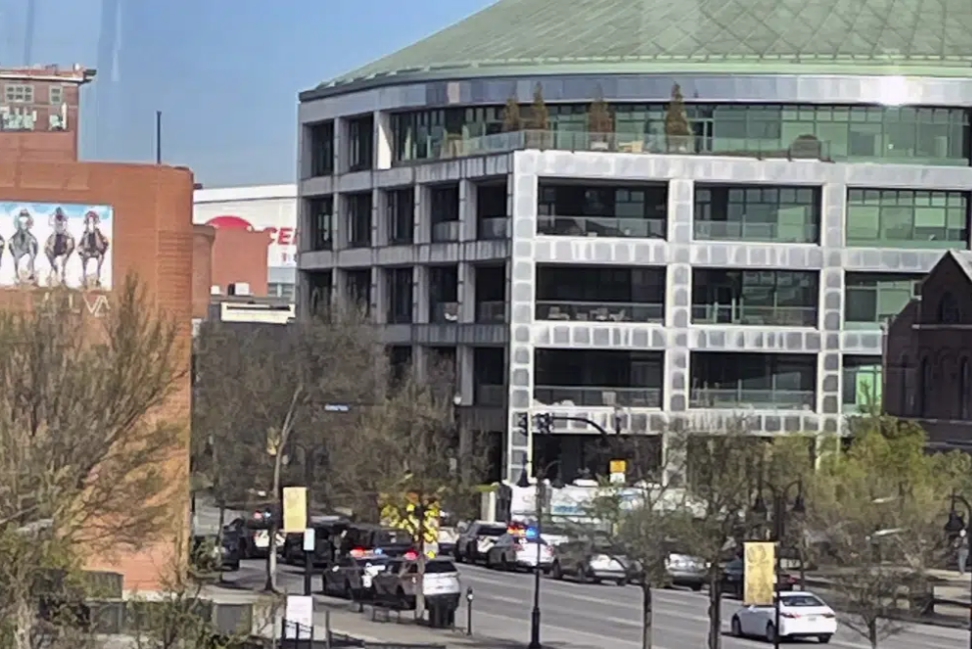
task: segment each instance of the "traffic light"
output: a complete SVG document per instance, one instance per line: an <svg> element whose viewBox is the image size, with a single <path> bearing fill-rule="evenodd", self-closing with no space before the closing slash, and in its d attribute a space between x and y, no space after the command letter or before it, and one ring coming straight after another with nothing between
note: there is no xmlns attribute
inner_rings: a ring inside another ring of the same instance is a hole
<svg viewBox="0 0 972 649"><path fill-rule="evenodd" d="M516 417L518 431L525 437L529 437L530 431L530 418L528 413L524 412L519 412Z"/></svg>
<svg viewBox="0 0 972 649"><path fill-rule="evenodd" d="M540 435L547 435L552 432L553 416L549 413L540 413L535 416L535 423Z"/></svg>

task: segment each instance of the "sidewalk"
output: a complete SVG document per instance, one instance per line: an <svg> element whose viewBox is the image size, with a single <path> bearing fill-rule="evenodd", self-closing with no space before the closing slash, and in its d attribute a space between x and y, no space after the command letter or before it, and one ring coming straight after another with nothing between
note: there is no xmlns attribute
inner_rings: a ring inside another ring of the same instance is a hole
<svg viewBox="0 0 972 649"><path fill-rule="evenodd" d="M350 609L349 605L331 603L321 596L315 596L314 633L316 638L325 638L328 615L332 633L348 635L365 641L413 644L436 644L448 649L523 649L523 643L511 643L507 640L486 637L478 635L466 636L462 629L450 630L433 629L419 625L410 611L403 611L399 617L392 613L386 622L383 617L373 620L368 607L363 614ZM250 604L254 606L253 634L271 638L280 632L280 619L283 614L283 597L243 590L225 589L213 586L204 589L202 596L221 604Z"/></svg>

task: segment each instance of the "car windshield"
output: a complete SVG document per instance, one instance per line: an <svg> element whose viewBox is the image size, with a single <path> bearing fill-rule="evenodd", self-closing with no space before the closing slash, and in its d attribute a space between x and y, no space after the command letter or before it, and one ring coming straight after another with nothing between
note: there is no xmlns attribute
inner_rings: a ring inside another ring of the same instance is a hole
<svg viewBox="0 0 972 649"><path fill-rule="evenodd" d="M807 594L798 594L794 595L787 595L782 597L781 602L785 607L823 607L827 605L824 602L815 596Z"/></svg>
<svg viewBox="0 0 972 649"><path fill-rule="evenodd" d="M477 534L481 536L492 537L498 537L503 535L507 533L507 529L505 527L495 526L485 526L477 530Z"/></svg>
<svg viewBox="0 0 972 649"><path fill-rule="evenodd" d="M405 530L391 529L381 530L376 536L376 542L380 545L394 545L407 544L411 543L411 539Z"/></svg>
<svg viewBox="0 0 972 649"><path fill-rule="evenodd" d="M375 565L385 565L389 563L389 559L386 557L382 557L374 556L376 557L357 558L356 561L357 565L362 568Z"/></svg>
<svg viewBox="0 0 972 649"><path fill-rule="evenodd" d="M425 570L426 574L440 574L457 572L456 566L450 561L431 561L426 564Z"/></svg>

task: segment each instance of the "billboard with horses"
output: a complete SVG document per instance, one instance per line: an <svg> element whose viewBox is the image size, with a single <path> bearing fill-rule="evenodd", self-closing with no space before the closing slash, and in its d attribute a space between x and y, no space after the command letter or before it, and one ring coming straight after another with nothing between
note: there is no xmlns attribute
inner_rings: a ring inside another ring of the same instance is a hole
<svg viewBox="0 0 972 649"><path fill-rule="evenodd" d="M113 211L111 206L68 203L44 203L0 202L0 286L65 286L73 288L110 289L112 277L112 239Z"/></svg>

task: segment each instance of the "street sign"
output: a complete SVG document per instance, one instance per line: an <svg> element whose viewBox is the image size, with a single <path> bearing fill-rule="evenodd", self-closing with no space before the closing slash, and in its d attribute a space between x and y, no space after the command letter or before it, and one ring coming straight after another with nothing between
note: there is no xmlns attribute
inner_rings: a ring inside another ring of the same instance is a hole
<svg viewBox="0 0 972 649"><path fill-rule="evenodd" d="M287 533L292 533L303 532L307 526L307 487L285 487L283 490L283 527L282 532Z"/></svg>
<svg viewBox="0 0 972 649"><path fill-rule="evenodd" d="M313 639L313 626L314 600L312 596L287 595L284 621L284 634L286 639Z"/></svg>
<svg viewBox="0 0 972 649"><path fill-rule="evenodd" d="M303 541L303 550L306 552L314 552L316 545L315 532L315 528L307 528L304 530Z"/></svg>
<svg viewBox="0 0 972 649"><path fill-rule="evenodd" d="M350 411L350 406L347 404L337 404L327 403L324 407L325 412L346 413Z"/></svg>
<svg viewBox="0 0 972 649"><path fill-rule="evenodd" d="M610 471L610 482L613 484L624 484L626 476L626 461L622 459L617 459L615 460L611 460L609 465Z"/></svg>
<svg viewBox="0 0 972 649"><path fill-rule="evenodd" d="M775 542L755 542L745 541L744 546L744 598L743 603L747 605L764 606L773 604L775 577Z"/></svg>

